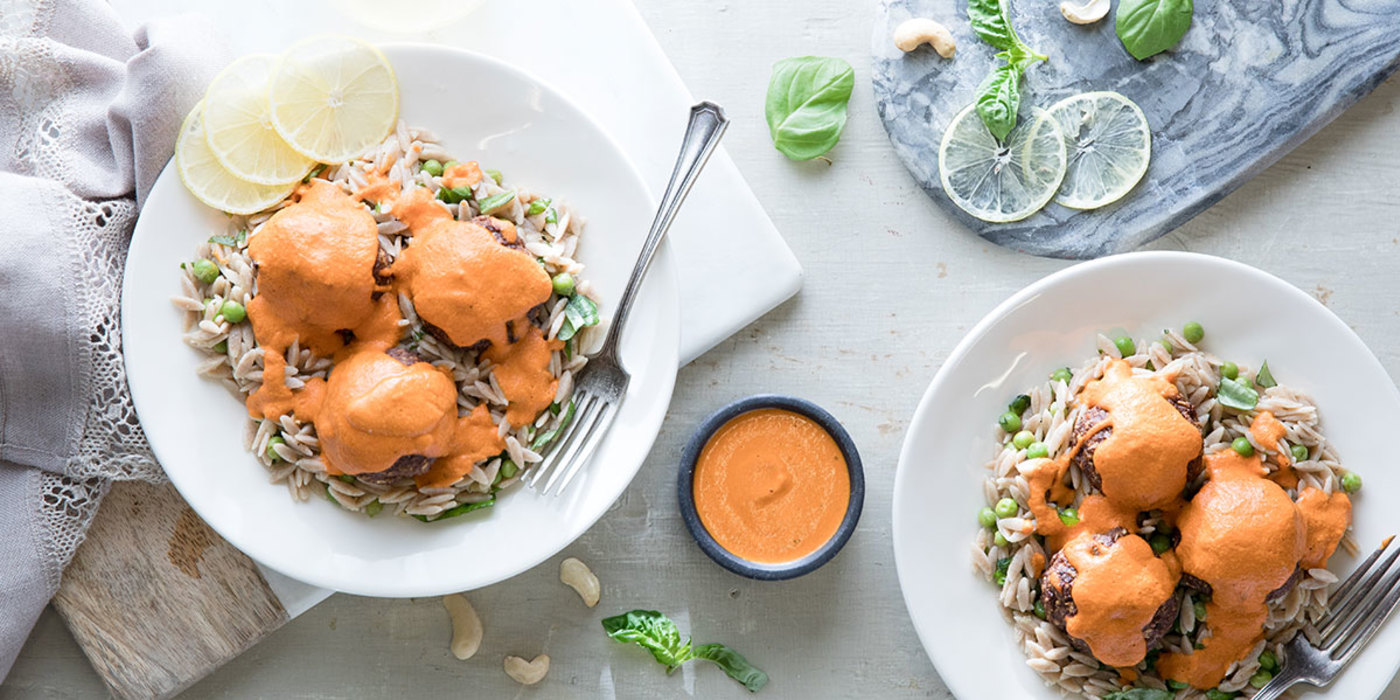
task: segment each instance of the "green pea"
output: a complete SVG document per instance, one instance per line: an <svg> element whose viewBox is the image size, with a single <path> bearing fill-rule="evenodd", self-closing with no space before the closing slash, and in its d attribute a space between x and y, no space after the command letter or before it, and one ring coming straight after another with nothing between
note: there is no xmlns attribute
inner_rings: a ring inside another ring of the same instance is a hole
<svg viewBox="0 0 1400 700"><path fill-rule="evenodd" d="M1348 493L1355 493L1362 488L1362 479L1358 473L1347 471L1341 478L1341 484L1344 490Z"/></svg>
<svg viewBox="0 0 1400 700"><path fill-rule="evenodd" d="M1205 602L1200 600L1193 601L1193 610L1198 621L1207 619L1207 610Z"/></svg>
<svg viewBox="0 0 1400 700"><path fill-rule="evenodd" d="M1129 336L1121 336L1113 340L1115 346L1123 357L1128 357L1136 353L1136 347L1134 342Z"/></svg>
<svg viewBox="0 0 1400 700"><path fill-rule="evenodd" d="M1294 462L1299 462L1307 460L1309 457L1309 451L1307 447L1300 445L1293 445L1290 449L1291 455Z"/></svg>
<svg viewBox="0 0 1400 700"><path fill-rule="evenodd" d="M512 478L519 471L519 467L512 460L506 459L501 465L499 473L503 474L505 479Z"/></svg>
<svg viewBox="0 0 1400 700"><path fill-rule="evenodd" d="M994 534L994 545L1001 548L1005 548L1009 547L1009 542L1002 533L999 531Z"/></svg>
<svg viewBox="0 0 1400 700"><path fill-rule="evenodd" d="M1272 672L1278 670L1279 666L1277 658L1273 652L1269 650L1265 650L1260 654L1258 658L1261 668Z"/></svg>
<svg viewBox="0 0 1400 700"><path fill-rule="evenodd" d="M1029 396L1025 394L1020 394L1015 397L1009 405L1009 411L1018 415L1022 414L1031 406L1031 400Z"/></svg>
<svg viewBox="0 0 1400 700"><path fill-rule="evenodd" d="M1252 687L1257 689L1262 688L1273 678L1273 674L1267 670L1261 669L1250 677L1249 682Z"/></svg>
<svg viewBox="0 0 1400 700"><path fill-rule="evenodd" d="M1012 441L1013 445L1018 449L1025 449L1035 442L1035 435L1029 431L1023 430L1015 434Z"/></svg>
<svg viewBox="0 0 1400 700"><path fill-rule="evenodd" d="M266 450L266 455L271 462L282 461L282 456L273 448L277 445L285 444L285 440L280 436L274 436L268 439Z"/></svg>
<svg viewBox="0 0 1400 700"><path fill-rule="evenodd" d="M1063 524L1070 526L1073 526L1079 523L1079 517L1076 509L1071 506L1060 511L1059 517Z"/></svg>
<svg viewBox="0 0 1400 700"><path fill-rule="evenodd" d="M379 514L383 509L383 504L376 499L365 506L364 511L367 516L372 518Z"/></svg>
<svg viewBox="0 0 1400 700"><path fill-rule="evenodd" d="M449 170L454 167L460 164L460 162L455 160L450 160L442 164L443 171Z"/></svg>
<svg viewBox="0 0 1400 700"><path fill-rule="evenodd" d="M246 308L240 303L232 301L226 301L220 308L220 312L226 321L233 323L240 323L246 319Z"/></svg>
<svg viewBox="0 0 1400 700"><path fill-rule="evenodd" d="M1220 368L1221 375L1232 380L1239 378L1239 369L1237 364L1233 362L1224 362Z"/></svg>
<svg viewBox="0 0 1400 700"><path fill-rule="evenodd" d="M978 511L977 518L980 525L985 528L991 528L995 527L997 519L996 514L991 507L983 507Z"/></svg>
<svg viewBox="0 0 1400 700"><path fill-rule="evenodd" d="M1009 434L1013 434L1021 430L1022 426L1022 421L1019 415L1008 411L1000 416L998 422L1003 431Z"/></svg>
<svg viewBox="0 0 1400 700"><path fill-rule="evenodd" d="M1235 439L1231 445L1232 449L1240 455L1246 457L1253 456L1255 452L1254 447L1246 437L1241 436Z"/></svg>
<svg viewBox="0 0 1400 700"><path fill-rule="evenodd" d="M421 169L434 177L439 177L443 174L444 170L443 164L439 161L435 159L430 159L422 163Z"/></svg>
<svg viewBox="0 0 1400 700"><path fill-rule="evenodd" d="M1168 354L1174 352L1174 347L1172 343L1169 338L1164 337L1159 341Z"/></svg>
<svg viewBox="0 0 1400 700"><path fill-rule="evenodd" d="M570 296L574 293L575 287L575 281L572 275L567 272L562 272L552 278L553 289L556 294L563 296Z"/></svg>
<svg viewBox="0 0 1400 700"><path fill-rule="evenodd" d="M1170 537L1164 533L1158 532L1153 534L1149 540L1149 544L1154 554L1159 555L1171 548L1171 544Z"/></svg>
<svg viewBox="0 0 1400 700"><path fill-rule="evenodd" d="M226 340L222 340L217 343L211 348L214 352L222 354L226 354L228 351L228 345Z"/></svg>
<svg viewBox="0 0 1400 700"><path fill-rule="evenodd" d="M1037 441L1030 444L1027 448L1027 458L1032 459L1044 458L1048 457L1048 446L1043 442Z"/></svg>
<svg viewBox="0 0 1400 700"><path fill-rule="evenodd" d="M1008 518L1016 515L1018 511L1018 506L1016 501L1010 498L1001 498L995 506L995 514L999 517L1004 518Z"/></svg>
<svg viewBox="0 0 1400 700"><path fill-rule="evenodd" d="M204 284L209 284L214 282L219 277L220 272L216 264L212 261L208 259L200 259L193 262L191 266L191 271L196 280Z"/></svg>
<svg viewBox="0 0 1400 700"><path fill-rule="evenodd" d="M1183 690L1191 686L1187 683L1175 680L1169 679L1166 681L1166 685L1173 690Z"/></svg>
<svg viewBox="0 0 1400 700"><path fill-rule="evenodd" d="M1231 700L1237 696L1237 693L1222 691L1217 688L1214 688L1206 691L1206 696L1208 700Z"/></svg>
<svg viewBox="0 0 1400 700"><path fill-rule="evenodd" d="M1051 373L1050 378L1052 381L1061 382L1068 384L1071 380L1073 375L1072 371L1067 367L1058 369Z"/></svg>
<svg viewBox="0 0 1400 700"><path fill-rule="evenodd" d="M1043 603L1040 599L1037 599L1034 605L1033 611L1036 616L1041 619L1046 619L1046 614Z"/></svg>
<svg viewBox="0 0 1400 700"><path fill-rule="evenodd" d="M1187 323L1183 326L1182 333L1183 338L1188 342L1194 344L1198 343L1202 341L1205 333L1203 327L1200 323L1192 321Z"/></svg>

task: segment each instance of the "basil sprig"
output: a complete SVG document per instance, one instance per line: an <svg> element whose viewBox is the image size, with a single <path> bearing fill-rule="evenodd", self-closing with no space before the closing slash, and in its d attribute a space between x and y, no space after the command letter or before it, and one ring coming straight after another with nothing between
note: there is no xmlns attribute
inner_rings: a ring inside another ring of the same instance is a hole
<svg viewBox="0 0 1400 700"><path fill-rule="evenodd" d="M722 644L712 643L693 647L690 639L683 639L677 627L669 618L657 611L635 610L602 620L602 626L610 638L621 643L634 643L649 651L657 662L664 665L668 674L686 662L698 658L714 662L728 675L752 692L760 690L768 681L767 674L752 665L741 654Z"/></svg>
<svg viewBox="0 0 1400 700"><path fill-rule="evenodd" d="M1138 60L1142 60L1167 50L1179 43L1190 26L1194 9L1192 0L1120 0L1116 15L1116 33L1126 50Z"/></svg>
<svg viewBox="0 0 1400 700"><path fill-rule="evenodd" d="M1105 696L1103 700L1171 700L1175 697L1175 693L1169 692L1164 690L1140 687L1116 691Z"/></svg>
<svg viewBox="0 0 1400 700"><path fill-rule="evenodd" d="M1000 50L995 56L1002 61L984 80L978 90L976 109L988 130L999 140L1004 140L1016 124L1020 101L1020 79L1026 68L1036 62L1048 60L1047 56L1037 52L1020 40L1009 20L1009 5L1001 0L968 0L968 16L973 29L983 41Z"/></svg>
<svg viewBox="0 0 1400 700"><path fill-rule="evenodd" d="M1217 392L1217 401L1225 407L1240 411L1248 411L1253 409L1257 406L1259 397L1258 392L1246 383L1223 376Z"/></svg>
<svg viewBox="0 0 1400 700"><path fill-rule="evenodd" d="M854 84L854 70L846 60L839 58L806 56L783 59L774 64L765 102L765 116L775 148L792 160L809 160L826 154L839 140L847 119L847 106Z"/></svg>

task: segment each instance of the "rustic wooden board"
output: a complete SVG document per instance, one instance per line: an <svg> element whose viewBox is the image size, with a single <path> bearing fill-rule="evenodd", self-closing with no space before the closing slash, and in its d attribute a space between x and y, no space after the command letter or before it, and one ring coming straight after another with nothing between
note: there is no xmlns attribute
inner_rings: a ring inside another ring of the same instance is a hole
<svg viewBox="0 0 1400 700"><path fill-rule="evenodd" d="M199 680L285 623L289 617L252 560L224 541L189 508L172 486L125 482L116 484L104 500L85 541L67 570L53 604L111 692L119 698L170 697Z"/></svg>

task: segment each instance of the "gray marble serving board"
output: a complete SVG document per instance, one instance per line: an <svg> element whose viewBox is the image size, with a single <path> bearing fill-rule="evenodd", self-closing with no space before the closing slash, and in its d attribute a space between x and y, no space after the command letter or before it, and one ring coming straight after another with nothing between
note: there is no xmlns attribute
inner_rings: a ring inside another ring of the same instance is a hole
<svg viewBox="0 0 1400 700"><path fill-rule="evenodd" d="M966 19L966 0L882 0L873 35L873 85L879 113L898 155L930 197L992 243L1038 255L1082 259L1125 251L1157 238L1204 210L1302 142L1389 76L1400 64L1400 0L1245 0L1237 3L1197 0L1192 26L1176 49L1139 63L1124 50L1114 31L1113 13L1096 25L1074 26L1061 17L1057 0L1011 0L1012 23L1025 43L1052 58L1028 69L1022 86L1022 116L1032 104L1044 108L1065 97L1083 91L1114 90L1135 101L1144 110L1153 134L1152 160L1146 176L1126 198L1099 210L1079 212L1053 204L1020 223L990 224L966 215L944 195L938 178L938 148L945 127L954 115L973 101L976 88L994 64L994 49L978 40ZM906 56L892 45L892 30L907 18L930 17L947 24L958 42L955 59L943 59L926 46Z"/></svg>

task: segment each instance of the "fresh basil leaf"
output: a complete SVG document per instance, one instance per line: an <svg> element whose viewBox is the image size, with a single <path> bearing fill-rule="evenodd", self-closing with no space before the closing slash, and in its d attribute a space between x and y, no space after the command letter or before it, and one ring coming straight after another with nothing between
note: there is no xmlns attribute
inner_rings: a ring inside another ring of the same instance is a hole
<svg viewBox="0 0 1400 700"><path fill-rule="evenodd" d="M1255 390L1243 382L1223 377L1217 392L1217 399L1221 405L1235 410L1246 411L1254 409L1257 405L1259 396Z"/></svg>
<svg viewBox="0 0 1400 700"><path fill-rule="evenodd" d="M977 111L987 128L998 141L1004 140L1015 126L1020 102L1019 81L1022 69L1012 64L1003 64L990 73L978 89L977 104Z"/></svg>
<svg viewBox="0 0 1400 700"><path fill-rule="evenodd" d="M537 437L531 442L530 449L537 452L542 448L550 444L558 435L570 422L573 418L576 406L575 402L571 400L568 405L565 411L564 416L556 427Z"/></svg>
<svg viewBox="0 0 1400 700"><path fill-rule="evenodd" d="M437 194L437 199L448 204L456 204L473 198L473 192L471 188L466 186L460 186L452 188L440 188Z"/></svg>
<svg viewBox="0 0 1400 700"><path fill-rule="evenodd" d="M233 236L227 235L217 235L209 238L208 243L223 245L229 247L237 247L239 244L239 240Z"/></svg>
<svg viewBox="0 0 1400 700"><path fill-rule="evenodd" d="M480 201L479 208L481 214L489 214L502 208L516 199L517 194L515 190L509 190L490 196Z"/></svg>
<svg viewBox="0 0 1400 700"><path fill-rule="evenodd" d="M462 515L477 510L493 506L495 501L494 495L484 501L473 503L463 503L440 513L435 516L413 515L414 518L424 522L437 522Z"/></svg>
<svg viewBox="0 0 1400 700"><path fill-rule="evenodd" d="M1138 60L1142 60L1167 50L1178 44L1190 26L1193 13L1193 0L1120 0L1116 16L1116 33L1126 50Z"/></svg>
<svg viewBox="0 0 1400 700"><path fill-rule="evenodd" d="M1264 361L1256 374L1255 383L1260 387L1265 389L1277 386L1277 382L1273 377L1266 361Z"/></svg>
<svg viewBox="0 0 1400 700"><path fill-rule="evenodd" d="M795 160L809 160L826 154L839 140L847 119L847 106L854 84L854 70L846 60L839 58L806 56L780 60L774 64L765 105L765 116L775 148L789 158Z"/></svg>
<svg viewBox="0 0 1400 700"><path fill-rule="evenodd" d="M600 321L597 311L596 303L582 294L574 294L564 309L565 319L556 338L561 341L569 341L581 330L586 327L597 325Z"/></svg>
<svg viewBox="0 0 1400 700"><path fill-rule="evenodd" d="M530 202L527 209L527 216L535 216L545 212L550 207L551 199L545 198L539 198Z"/></svg>
<svg viewBox="0 0 1400 700"><path fill-rule="evenodd" d="M968 18L975 32L984 42L1000 50L1010 50L1020 42L1006 17L1000 0L968 0Z"/></svg>
<svg viewBox="0 0 1400 700"><path fill-rule="evenodd" d="M680 633L673 622L658 611L634 610L623 614L603 619L601 623L609 638L622 643L634 643L648 650L657 661L666 666L668 674L693 657L690 640L682 641Z"/></svg>
<svg viewBox="0 0 1400 700"><path fill-rule="evenodd" d="M546 211L546 223L558 223L558 212L554 207L550 206Z"/></svg>
<svg viewBox="0 0 1400 700"><path fill-rule="evenodd" d="M498 186L502 183L503 176L500 170L494 169L488 169L483 171L492 178Z"/></svg>
<svg viewBox="0 0 1400 700"><path fill-rule="evenodd" d="M1131 688L1110 693L1104 696L1103 700L1172 700L1176 694L1165 690L1148 688Z"/></svg>
<svg viewBox="0 0 1400 700"><path fill-rule="evenodd" d="M994 576L994 580L998 586L1004 586L1011 561L1009 557L998 559Z"/></svg>
<svg viewBox="0 0 1400 700"><path fill-rule="evenodd" d="M716 643L711 643L694 647L693 652L694 657L708 660L720 666L728 676L742 684L751 692L756 692L764 687L769 679L766 673L752 665L742 655L722 644Z"/></svg>

